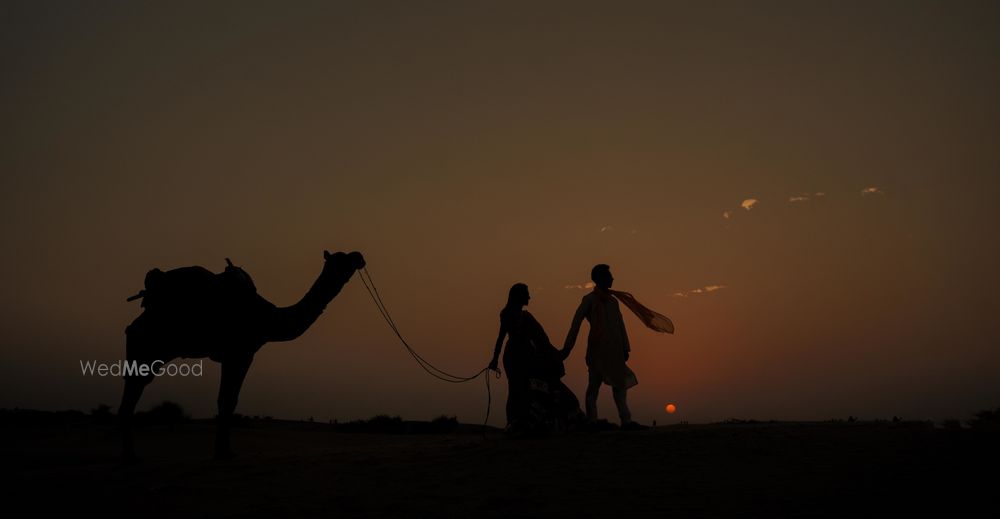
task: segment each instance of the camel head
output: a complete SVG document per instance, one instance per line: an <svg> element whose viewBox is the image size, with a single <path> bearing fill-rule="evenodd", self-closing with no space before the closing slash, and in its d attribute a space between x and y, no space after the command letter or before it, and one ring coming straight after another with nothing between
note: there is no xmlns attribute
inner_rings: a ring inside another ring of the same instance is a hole
<svg viewBox="0 0 1000 519"><path fill-rule="evenodd" d="M364 268L366 263L361 253L356 251L348 253L338 252L332 254L328 251L324 251L324 257L326 261L324 269L331 269L335 272L351 275L355 271Z"/></svg>

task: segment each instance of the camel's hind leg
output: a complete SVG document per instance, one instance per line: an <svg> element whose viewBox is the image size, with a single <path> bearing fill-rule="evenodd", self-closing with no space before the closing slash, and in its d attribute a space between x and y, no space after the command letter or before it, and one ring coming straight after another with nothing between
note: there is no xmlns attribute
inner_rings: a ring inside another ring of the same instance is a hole
<svg viewBox="0 0 1000 519"><path fill-rule="evenodd" d="M216 459L226 459L235 456L231 449L230 436L232 417L236 407L243 382L253 359L252 356L227 359L222 362L222 366L218 402L217 433L215 452Z"/></svg>

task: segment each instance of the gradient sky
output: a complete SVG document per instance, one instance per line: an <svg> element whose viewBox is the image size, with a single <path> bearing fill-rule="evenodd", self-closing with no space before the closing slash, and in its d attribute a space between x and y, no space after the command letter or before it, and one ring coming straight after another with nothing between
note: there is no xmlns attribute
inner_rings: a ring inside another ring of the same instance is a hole
<svg viewBox="0 0 1000 519"><path fill-rule="evenodd" d="M508 287L518 281L530 285L531 310L560 346L594 263L610 263L617 287L675 320L677 335L657 335L626 314L640 386L629 392L635 419L664 423L746 419L962 418L1000 403L1000 351L995 326L1000 288L997 203L1000 196L1000 6L995 2L764 2L698 3L412 2L6 2L0 3L0 282L0 407L85 410L120 399L121 380L81 376L80 359L115 360L124 356L124 328L141 310L124 299L141 288L145 271L197 264L221 272L228 256L252 275L260 292L278 305L294 303L322 267L322 250L361 250L398 327L424 356L448 371L473 374L489 361ZM484 384L446 385L423 374L406 354L355 277L307 335L294 342L264 346L250 372L237 411L288 418L357 419L383 413L424 420L446 413L468 423L483 420ZM213 415L219 367L207 361L204 378L156 380L148 389L139 409L172 398L196 416ZM567 363L567 383L582 398L586 370L581 347ZM494 381L493 425L502 425L506 381ZM603 416L615 419L607 387L599 402ZM670 401L680 410L668 418L662 407Z"/></svg>

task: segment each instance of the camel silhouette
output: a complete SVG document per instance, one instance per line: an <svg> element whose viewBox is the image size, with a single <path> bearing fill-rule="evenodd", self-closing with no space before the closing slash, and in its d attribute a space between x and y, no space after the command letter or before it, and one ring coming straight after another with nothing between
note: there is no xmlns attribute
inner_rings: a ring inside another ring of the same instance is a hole
<svg viewBox="0 0 1000 519"><path fill-rule="evenodd" d="M148 294L145 290L133 298L145 297L144 310L126 329L126 361L140 364L165 363L178 358L208 358L221 364L215 455L217 459L234 456L230 447L230 427L242 384L256 352L266 343L291 341L303 334L316 320L356 271L365 266L364 257L358 252L332 254L324 250L325 263L319 276L301 300L289 307L277 307L259 295L246 273L230 264L224 274L215 274L201 267L187 267L164 273L155 268L147 277ZM132 426L135 408L145 388L156 376L151 373L131 373L126 375L119 416L122 431L123 455L128 462L136 459ZM201 288L201 292L182 301L164 299L163 293L184 293L184 282ZM157 289L150 288L151 279L160 283ZM216 287L206 291L205 286Z"/></svg>

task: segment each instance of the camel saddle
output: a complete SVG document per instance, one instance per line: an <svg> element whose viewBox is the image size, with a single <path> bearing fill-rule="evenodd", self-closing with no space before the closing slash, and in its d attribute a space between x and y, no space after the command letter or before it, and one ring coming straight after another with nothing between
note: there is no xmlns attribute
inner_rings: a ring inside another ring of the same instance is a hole
<svg viewBox="0 0 1000 519"><path fill-rule="evenodd" d="M182 267L166 271L154 268L145 275L144 289L126 300L130 302L142 298L141 306L152 312L166 311L184 308L190 309L217 306L229 306L247 302L256 296L257 290L249 274L226 258L227 266L222 273L214 273L201 266Z"/></svg>

